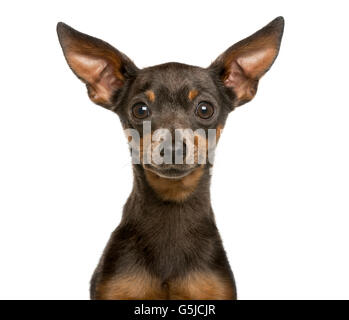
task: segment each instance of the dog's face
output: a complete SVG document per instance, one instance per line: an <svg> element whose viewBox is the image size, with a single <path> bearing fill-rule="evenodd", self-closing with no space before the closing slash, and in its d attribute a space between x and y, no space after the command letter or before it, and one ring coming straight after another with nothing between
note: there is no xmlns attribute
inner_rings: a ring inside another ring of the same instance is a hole
<svg viewBox="0 0 349 320"><path fill-rule="evenodd" d="M281 16L251 36L235 44L221 55L207 68L203 68L176 63L169 63L139 70L127 56L103 41L81 33L62 23L58 24L57 30L66 60L73 71L87 86L90 99L94 102L114 111L119 115L124 129L135 129L139 134L140 141L148 140L151 148L140 147L141 154L140 158L144 168L150 170L163 177L183 177L202 165L199 161L198 153L200 140L205 142L201 144L207 146L209 129L219 130L214 137L219 138L219 132L224 126L228 114L235 108L249 101L255 96L259 80L271 66L278 54L284 25ZM171 143L173 156L184 149L175 145L176 129L189 129L198 133L193 141L194 161L190 163L144 163L144 153L153 151L160 143L161 139L147 139L143 131L146 120L151 124L150 137L158 129L166 129L171 135Z"/></svg>

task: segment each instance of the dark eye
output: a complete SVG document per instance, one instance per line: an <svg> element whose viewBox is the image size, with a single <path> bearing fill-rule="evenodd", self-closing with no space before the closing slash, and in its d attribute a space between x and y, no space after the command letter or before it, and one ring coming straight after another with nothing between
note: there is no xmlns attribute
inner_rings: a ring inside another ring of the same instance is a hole
<svg viewBox="0 0 349 320"><path fill-rule="evenodd" d="M200 102L196 109L196 115L201 118L204 119L208 119L212 117L214 113L214 109L212 105L210 103L206 102Z"/></svg>
<svg viewBox="0 0 349 320"><path fill-rule="evenodd" d="M143 119L147 118L150 114L150 112L148 106L143 103L138 103L133 106L132 111L133 116L138 119Z"/></svg>

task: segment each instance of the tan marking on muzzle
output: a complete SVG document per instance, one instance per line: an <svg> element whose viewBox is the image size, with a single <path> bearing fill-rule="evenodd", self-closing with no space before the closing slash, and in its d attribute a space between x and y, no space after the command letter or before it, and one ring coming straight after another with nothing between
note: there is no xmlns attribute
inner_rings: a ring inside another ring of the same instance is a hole
<svg viewBox="0 0 349 320"><path fill-rule="evenodd" d="M154 173L148 170L145 170L145 175L147 180L149 184L153 189L163 200L181 202L188 198L195 190L203 173L203 165L186 176L180 179L169 179L161 177Z"/></svg>
<svg viewBox="0 0 349 320"><path fill-rule="evenodd" d="M222 130L223 130L223 125L221 124L219 124L216 129L216 141L218 142L220 138Z"/></svg>

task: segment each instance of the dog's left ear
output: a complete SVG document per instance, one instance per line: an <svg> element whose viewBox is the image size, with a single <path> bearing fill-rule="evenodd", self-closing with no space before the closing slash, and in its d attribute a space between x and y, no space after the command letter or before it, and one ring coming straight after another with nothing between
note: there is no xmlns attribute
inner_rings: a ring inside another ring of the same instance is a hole
<svg viewBox="0 0 349 320"><path fill-rule="evenodd" d="M234 95L232 108L239 106L249 101L255 96L259 80L269 69L278 55L279 50L284 27L284 21L283 17L278 17L266 26L249 37L235 44L228 49L212 63L209 69L217 73L224 84L224 86L232 90Z"/></svg>

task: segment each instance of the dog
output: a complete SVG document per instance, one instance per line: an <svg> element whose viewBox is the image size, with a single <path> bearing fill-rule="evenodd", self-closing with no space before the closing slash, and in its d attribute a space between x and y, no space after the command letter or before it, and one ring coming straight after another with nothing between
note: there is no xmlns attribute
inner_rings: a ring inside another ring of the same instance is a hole
<svg viewBox="0 0 349 320"><path fill-rule="evenodd" d="M210 201L210 171L212 163L198 161L199 140L206 147L208 143L207 132L214 130L217 142L230 112L251 100L256 94L259 80L269 69L278 55L284 28L284 18L278 17L259 31L230 47L215 60L207 69L178 63L168 63L140 69L124 54L106 42L79 32L61 22L57 25L58 36L66 60L73 73L86 84L89 98L95 103L112 111L118 115L125 130L132 130L137 134L128 140L139 141L141 146L133 148L132 153L140 157L133 164L134 182L132 191L124 207L121 223L112 234L91 280L90 295L92 299L129 300L237 300L235 281L215 223ZM171 137L167 147L161 149L159 158L165 154L175 157L181 152L186 155L189 143L194 149L194 161L177 163L153 162L149 154L161 145L161 139L153 139L154 132L162 129L171 134L180 129L201 130L201 134L195 136L191 145L184 137L180 148ZM150 133L144 134L145 122L151 125ZM202 154L207 155L208 148Z"/></svg>

